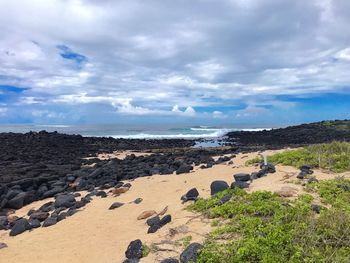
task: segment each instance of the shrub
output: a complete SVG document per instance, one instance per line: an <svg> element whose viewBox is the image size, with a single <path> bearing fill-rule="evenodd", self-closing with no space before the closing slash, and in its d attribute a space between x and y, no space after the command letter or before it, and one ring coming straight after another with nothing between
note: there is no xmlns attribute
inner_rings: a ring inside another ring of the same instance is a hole
<svg viewBox="0 0 350 263"><path fill-rule="evenodd" d="M268 161L275 164L280 164L293 166L298 168L303 165L307 164L313 167L321 168L330 170L334 172L342 172L350 170L350 143L344 142L334 142L330 143L311 145L304 148L294 150L290 150L280 153L278 153L268 157Z"/></svg>
<svg viewBox="0 0 350 263"><path fill-rule="evenodd" d="M202 199L189 206L189 209L201 212L212 218L226 218L225 223L211 232L200 253L198 262L210 262L214 263L231 262L347 262L350 254L350 181L341 177L333 180L316 183L312 183L308 190L319 194L322 200L332 206L328 209L324 208L318 216L312 211L311 206L314 197L305 193L294 200L284 199L273 193L264 191L249 193L239 189L235 190L227 190L207 199ZM223 205L218 204L218 199L228 191L232 194L231 200Z"/></svg>

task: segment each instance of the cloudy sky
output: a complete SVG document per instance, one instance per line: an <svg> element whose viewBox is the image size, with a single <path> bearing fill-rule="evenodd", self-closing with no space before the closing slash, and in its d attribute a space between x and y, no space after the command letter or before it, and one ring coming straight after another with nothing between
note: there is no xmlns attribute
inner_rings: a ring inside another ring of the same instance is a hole
<svg viewBox="0 0 350 263"><path fill-rule="evenodd" d="M0 0L0 123L119 123L137 122L227 123L292 123L325 119L350 118L350 0L342 0L164 0Z"/></svg>

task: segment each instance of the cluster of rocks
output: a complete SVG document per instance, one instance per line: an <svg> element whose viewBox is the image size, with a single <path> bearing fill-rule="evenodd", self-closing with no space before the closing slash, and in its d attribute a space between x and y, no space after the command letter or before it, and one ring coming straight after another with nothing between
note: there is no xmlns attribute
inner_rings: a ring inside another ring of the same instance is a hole
<svg viewBox="0 0 350 263"><path fill-rule="evenodd" d="M198 258L200 251L203 247L201 244L197 243L190 243L181 254L180 257L180 262L178 259L174 258L168 258L161 261L161 263L180 263L178 262L185 263L196 262ZM137 263L143 257L144 251L144 247L141 240L137 239L138 240L131 241L126 250L125 255L127 259L122 262L124 263Z"/></svg>
<svg viewBox="0 0 350 263"><path fill-rule="evenodd" d="M234 142L238 142L243 145L259 145L274 146L278 148L290 145L292 146L305 145L319 143L323 143L335 141L350 141L350 120L337 120L333 121L325 121L299 125L276 129L259 131L238 131L230 132L226 135Z"/></svg>
<svg viewBox="0 0 350 263"><path fill-rule="evenodd" d="M99 194L104 191L100 191L94 190L89 193L82 198L80 193L62 193L56 194L54 201L50 201L44 204L36 210L32 208L27 214L28 218L24 217L19 218L11 214L7 214L3 213L0 216L0 230L10 230L9 236L15 236L24 232L30 230L40 227L48 227L54 225L63 220L69 217L74 215L76 213L87 204L91 202L93 196L98 196L103 197L104 195ZM81 200L77 200L78 197Z"/></svg>
<svg viewBox="0 0 350 263"><path fill-rule="evenodd" d="M70 192L85 190L91 191L96 187L102 190L117 186L122 180L133 179L144 176L149 176L155 174L161 174L165 175L174 173L178 174L187 173L192 170L194 165L199 165L203 164L208 167L229 160L229 157L223 157L216 161L212 157L213 155L226 153L228 151L236 151L236 149L214 150L209 151L198 149L197 150L151 154L144 156L136 156L132 154L123 159L99 160L92 166L84 166L68 171L58 170L55 176L45 174L45 172L40 173L36 176L30 173L26 175L31 177L0 185L0 209L18 209L34 201L54 196L65 191Z"/></svg>
<svg viewBox="0 0 350 263"><path fill-rule="evenodd" d="M313 172L311 168L311 166L307 165L302 165L300 168L300 172L297 176L298 179L304 179L310 175L314 173Z"/></svg>

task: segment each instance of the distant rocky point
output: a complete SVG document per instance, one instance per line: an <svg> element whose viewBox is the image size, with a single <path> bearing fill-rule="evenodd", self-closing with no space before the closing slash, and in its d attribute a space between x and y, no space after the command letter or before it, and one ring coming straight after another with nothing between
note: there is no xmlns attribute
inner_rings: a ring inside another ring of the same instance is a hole
<svg viewBox="0 0 350 263"><path fill-rule="evenodd" d="M237 142L242 145L265 145L282 147L280 146L294 146L329 142L336 141L350 141L350 120L335 120L333 121L325 121L299 125L269 130L257 131L239 131L229 132L227 135L230 140Z"/></svg>

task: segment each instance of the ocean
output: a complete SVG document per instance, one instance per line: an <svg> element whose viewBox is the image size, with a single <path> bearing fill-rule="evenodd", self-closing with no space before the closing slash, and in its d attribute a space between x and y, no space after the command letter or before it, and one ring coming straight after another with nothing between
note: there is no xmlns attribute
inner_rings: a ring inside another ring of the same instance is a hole
<svg viewBox="0 0 350 263"><path fill-rule="evenodd" d="M114 124L98 125L36 125L32 124L24 125L14 125L0 125L0 132L14 132L23 133L31 131L37 131L45 130L51 132L55 131L68 134L78 134L86 136L109 137L131 139L156 139L179 138L197 139L202 138L208 138L206 139L222 137L226 132L243 130L250 131L254 131L266 129L271 129L268 127L244 127L222 126L178 126L156 125L118 125Z"/></svg>

